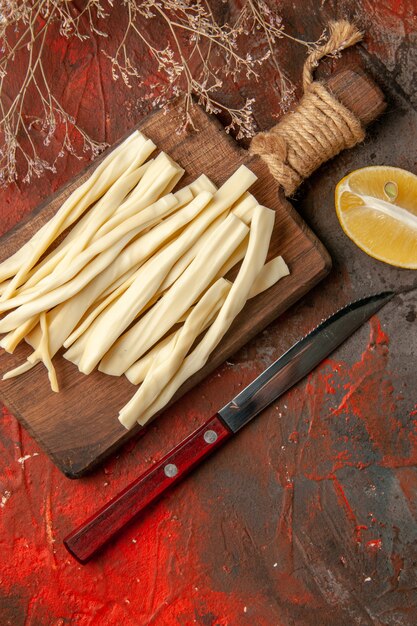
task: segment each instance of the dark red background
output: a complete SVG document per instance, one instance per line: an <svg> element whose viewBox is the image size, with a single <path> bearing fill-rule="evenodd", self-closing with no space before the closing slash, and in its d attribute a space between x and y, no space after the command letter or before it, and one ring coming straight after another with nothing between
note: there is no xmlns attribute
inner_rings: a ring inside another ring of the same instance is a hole
<svg viewBox="0 0 417 626"><path fill-rule="evenodd" d="M360 58L386 91L390 107L364 144L323 167L300 191L296 206L331 252L335 267L331 277L157 421L140 441L133 443L85 480L71 481L62 476L4 407L0 428L0 522L1 526L0 623L21 626L55 625L256 626L416 625L417 621L417 489L416 292L401 294L307 379L292 390L137 523L92 564L80 567L61 546L65 535L228 400L285 349L338 306L362 294L386 288L407 289L417 282L414 273L391 268L367 257L342 234L333 210L333 186L347 171L364 165L386 163L416 171L416 4L412 0L368 1L311 0L293 3L286 0L276 6L291 33L315 40L329 17L352 16L367 32L365 44L326 68ZM113 28L110 42L70 43L57 37L49 40L46 65L62 103L95 139L112 142L131 128L145 112L144 87L128 90L111 81L110 66L96 51L119 40L121 8L112 11ZM57 174L0 191L1 233L9 228L86 164L69 156L59 161ZM274 70L265 66L261 82L224 87L223 101L239 103L246 95L257 95L256 118L260 129L270 126L279 114L278 100L270 86ZM277 47L287 74L298 84L305 51L282 40ZM232 1L215 4L226 15L237 8Z"/></svg>

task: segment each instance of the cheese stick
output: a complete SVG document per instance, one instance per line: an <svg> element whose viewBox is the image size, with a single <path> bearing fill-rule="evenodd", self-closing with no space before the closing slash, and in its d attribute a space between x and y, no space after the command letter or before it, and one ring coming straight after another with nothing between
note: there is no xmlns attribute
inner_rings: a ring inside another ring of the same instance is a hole
<svg viewBox="0 0 417 626"><path fill-rule="evenodd" d="M249 294L249 299L255 297L268 289L277 283L282 278L290 274L289 268L282 257L280 256L274 258L264 265L253 284Z"/></svg>
<svg viewBox="0 0 417 626"><path fill-rule="evenodd" d="M7 332L15 329L35 315L50 309L73 296L77 293L97 275L107 267L118 255L129 239L130 235L128 234L114 245L108 250L99 255L85 267L79 273L73 280L37 297L22 305L4 317L0 322L0 333Z"/></svg>
<svg viewBox="0 0 417 626"><path fill-rule="evenodd" d="M67 360L78 366L85 352L86 346L91 336L95 329L92 323L86 330L69 348L63 355ZM147 302L143 308L139 313L137 317L139 318L142 314L149 310L158 300L158 297L159 296L155 295Z"/></svg>
<svg viewBox="0 0 417 626"><path fill-rule="evenodd" d="M94 223L97 217L97 209L100 208L99 200L73 227L59 245L55 247L52 251L36 264L28 274L26 282L17 290L17 294L35 292L34 286L45 276L51 273L56 266L66 254L73 243L85 230L89 226L90 222ZM138 169L138 174L142 175L153 160L149 160Z"/></svg>
<svg viewBox="0 0 417 626"><path fill-rule="evenodd" d="M111 295L120 287L126 283L126 289L131 283L132 277L143 263L142 256L141 254L138 258L139 258L139 262L136 262L113 282L101 293L100 293L98 298L94 304L101 304L107 297ZM142 238L138 238L136 241L138 242L142 240ZM142 236L145 238L147 234L152 231L147 231L149 232ZM154 249L156 250L162 246L158 246ZM151 256L147 254L145 258Z"/></svg>
<svg viewBox="0 0 417 626"><path fill-rule="evenodd" d="M211 229L209 228L195 245L185 253L172 269L163 284L161 288L165 290L174 282L195 256L195 254L204 244L205 238L210 236ZM284 271L284 266L289 274L288 268L283 261L281 256L268 263L263 269L262 274L266 285L272 286L281 277L281 272ZM244 257L247 249L248 241L248 236L240 244L218 272L214 280L226 276L230 270L238 264ZM232 213L241 218L242 216L245 223L250 224L255 209L258 204L254 205L251 197L246 199L249 201L242 204L239 211L232 210ZM260 285L258 294L270 287Z"/></svg>
<svg viewBox="0 0 417 626"><path fill-rule="evenodd" d="M163 339L130 367L125 373L126 376L131 383L137 385L143 381L151 366L157 356L162 360L169 357L179 330L172 333ZM249 294L248 299L255 297L270 288L282 278L290 273L288 267L282 257L280 256L273 259L264 265L253 284ZM201 332L207 329L213 320L214 314L203 326ZM223 304L222 300L219 300L219 307ZM232 283L226 281L230 287ZM192 309L186 313L187 317Z"/></svg>
<svg viewBox="0 0 417 626"><path fill-rule="evenodd" d="M15 368L12 369L2 375L2 380L5 380L13 378L25 373L34 367L35 363L32 363L28 361L25 361L20 365Z"/></svg>
<svg viewBox="0 0 417 626"><path fill-rule="evenodd" d="M147 303L156 293L162 281L173 264L191 244L193 240L198 237L198 217L183 233L145 263L138 271L132 283L124 293L119 296L94 322L94 331L91 335L82 358L79 364L80 371L87 374L91 372L107 351L134 319ZM208 192L201 192L189 205L190 211L194 206L201 212L214 196Z"/></svg>
<svg viewBox="0 0 417 626"><path fill-rule="evenodd" d="M178 330L176 330L162 339L145 354L126 370L125 375L130 382L135 385L142 383L150 369L154 361L160 354L164 356L168 357L171 352L177 336ZM204 331L206 328L202 327Z"/></svg>
<svg viewBox="0 0 417 626"><path fill-rule="evenodd" d="M181 329L178 329L173 332L162 339L128 369L125 373L128 380L133 384L137 385L141 383L145 378L156 358L161 361L169 357L175 344L176 340ZM200 333L207 329L214 319L218 311L223 304L231 285L230 281L224 280L224 292L218 300L212 310L210 315L208 315L205 321L202 325ZM188 310L183 318L185 322L197 305Z"/></svg>
<svg viewBox="0 0 417 626"><path fill-rule="evenodd" d="M123 410L125 415L130 415L130 422L123 418L123 413L119 419L126 428L131 428L136 421L138 413L142 413L155 401L167 382L171 380L181 365L186 355L208 320L212 317L213 311L220 299L224 300L231 287L225 279L218 279L206 292L198 302L188 316L184 324L176 334L169 355L159 353L152 365L142 385Z"/></svg>
<svg viewBox="0 0 417 626"><path fill-rule="evenodd" d="M176 373L164 388L157 399L143 412L132 401L123 407L119 414L119 421L129 429L136 420L143 426L154 415L168 403L176 391L188 378L205 365L211 353L225 334L234 320L245 304L254 281L264 265L274 224L275 216L274 212L259 205L255 210L252 222L248 249L237 277L217 317L197 346L185 359Z"/></svg>
<svg viewBox="0 0 417 626"><path fill-rule="evenodd" d="M40 344L39 349L41 356L41 358L46 367L48 372L48 376L50 383L52 391L57 392L59 391L59 388L55 370L51 358L49 351L49 336L48 329L45 312L40 314L40 326L42 334L42 338Z"/></svg>
<svg viewBox="0 0 417 626"><path fill-rule="evenodd" d="M205 245L205 243L217 226L228 216L226 212L214 221L206 230L195 244L182 256L174 266L161 287L164 290L170 287L188 266L201 248ZM246 192L238 202L232 207L231 212L244 222L249 225L255 208L258 204L254 196ZM247 247L247 241L243 241L240 245L234 252L232 257L226 261L224 267L219 270L216 278L222 277L243 258Z"/></svg>
<svg viewBox="0 0 417 626"><path fill-rule="evenodd" d="M164 153L160 153L150 168L148 168L140 182L127 199L115 211L113 216L99 228L92 239L93 242L112 230L122 223L142 210L162 196L167 195L184 174L184 169L181 168Z"/></svg>
<svg viewBox="0 0 417 626"><path fill-rule="evenodd" d="M162 360L169 357L179 331L177 330L166 337L157 344L126 371L126 376L131 383L137 385L141 383L145 378L157 356ZM268 289L285 276L289 275L289 270L283 258L279 256L265 264L258 275L249 294L249 299ZM21 374L27 371L41 359L36 350L26 362L3 375L4 380ZM3 338L0 345L11 353L17 344L15 336L15 344L12 343L13 332ZM215 308L209 316L201 329L202 333L211 323L215 315L226 297L226 292L223 298L219 299ZM42 336L39 324L35 331L28 336L32 338L31 344L34 348L38 347ZM56 326L57 316L52 315L56 309L47 315L49 331L49 338L54 335L54 321ZM57 325L57 330L62 332L63 326L66 320L70 319L69 311L66 311ZM54 356L62 343L62 336L55 345L49 345L50 357ZM24 336L28 331L28 327L24 325L16 329ZM38 318L31 320L31 325L36 325ZM193 309L192 308L185 314L185 320ZM231 283L226 281L230 289ZM77 306L73 306L74 310L77 310ZM37 336L37 341L32 339ZM4 341L8 338L7 343Z"/></svg>
<svg viewBox="0 0 417 626"><path fill-rule="evenodd" d="M161 172L158 180L153 185L149 185L149 172L155 170L154 163L149 167L139 168L136 172L130 173L131 169L146 158L155 147L153 143L147 140L129 169L127 174L110 188L106 195L96 204L90 215L87 215L81 231L76 238L70 233L68 240L61 249L59 257L56 253L35 277L30 278L26 285L27 288L40 281L38 280L52 271L59 261L57 271L66 266L76 256L79 251L83 250L90 239L94 241L127 218L147 206L174 185L182 175L184 170L180 168L168 157L162 153L155 161L159 163L156 169L159 173L165 163L165 169ZM129 196L129 200L122 203L121 208L130 207L130 211L125 210L114 220L108 219L112 213L116 212L121 200L132 187L131 183L123 193L123 187L135 178L140 182ZM192 198L191 190L184 190L177 195L181 196L181 204ZM147 183L143 184L145 178L148 173ZM35 293L32 289L29 293Z"/></svg>
<svg viewBox="0 0 417 626"><path fill-rule="evenodd" d="M119 266L123 266L126 276L124 281L111 284L107 281L110 286L101 295L103 300L94 308L90 312L80 325L71 334L64 343L65 347L69 347L73 342L81 336L96 318L117 296L121 295L131 286L137 275L141 262L147 259L176 234L179 230L199 214L212 195L207 192L201 192L194 200L130 244L114 263ZM129 264L125 262L126 255L133 262ZM188 231L190 238L192 233ZM83 313L87 310L84 308Z"/></svg>
<svg viewBox="0 0 417 626"><path fill-rule="evenodd" d="M249 240L249 236L247 236L236 249L230 257L219 270L215 278L216 279L226 276L229 271L243 259L246 253L248 245Z"/></svg>
<svg viewBox="0 0 417 626"><path fill-rule="evenodd" d="M89 242L102 225L108 221L122 203L129 192L138 185L149 167L140 167L154 149L154 143L147 141L139 152L128 169L110 188L99 200L88 214L88 219L76 237L70 239L71 245L67 245L66 253L61 263L69 263L81 251L87 246ZM48 274L52 268L45 272L44 268L44 275Z"/></svg>
<svg viewBox="0 0 417 626"><path fill-rule="evenodd" d="M214 195L217 190L218 190L216 186L205 174L202 174L194 181L189 185L190 190L196 195L202 191L208 191Z"/></svg>
<svg viewBox="0 0 417 626"><path fill-rule="evenodd" d="M141 262L148 257L167 241L174 236L176 232L194 217L195 213L186 206L181 210L176 209L175 213L134 240L121 254L112 265L110 272L101 274L89 288L94 289L96 295L82 311L78 321L98 296L103 300L109 296L124 283L126 288L132 283L132 276L137 270ZM217 226L228 214L224 213L221 217L214 221L195 244L179 259L172 269L159 292L160 293L167 289L190 263L209 236ZM68 347L80 336L97 316L113 298L112 298L103 306L98 306L96 311L91 311L91 315L78 327L64 345ZM187 204L190 198L192 184L178 191L174 195L179 201L179 205ZM213 184L207 185L204 180L202 185L194 186L195 191L215 188ZM97 280L102 285L106 284L106 288L102 287L100 292L95 289ZM124 267L125 273L123 277L118 270L119 265ZM114 281L106 280L108 274L115 276ZM125 259L127 255L132 261L126 265Z"/></svg>
<svg viewBox="0 0 417 626"><path fill-rule="evenodd" d="M142 355L168 331L210 284L219 269L244 238L250 229L234 215L230 215L217 229L205 246L197 255L193 261L158 303L115 343L100 363L99 370L112 375L121 375Z"/></svg>
<svg viewBox="0 0 417 626"><path fill-rule="evenodd" d="M3 337L0 342L0 346L9 353L13 353L18 344L22 341L39 322L39 315L31 317L31 318Z"/></svg>
<svg viewBox="0 0 417 626"><path fill-rule="evenodd" d="M6 289L1 296L1 300L5 300L13 295L15 291L24 281L29 271L60 233L77 220L91 204L97 200L122 174L129 166L133 154L145 141L144 137L136 131L120 148L115 150L98 166L89 179L74 191L64 203L52 219L15 255L0 265L0 280L11 277L16 272Z"/></svg>
<svg viewBox="0 0 417 626"><path fill-rule="evenodd" d="M79 204L89 189L100 176L110 163L123 151L128 149L129 144L133 142L139 133L136 131L120 145L109 154L97 167L89 179L73 192L67 199L61 209L67 210L69 207L73 208ZM50 222L47 222L34 234L30 240L13 255L0 264L0 282L7 278L12 277L18 270L24 259L29 252L35 248L37 244L45 234ZM71 220L71 211L60 228L59 234L67 228L79 218L82 213L76 214L75 220ZM81 212L85 208L84 203L81 208ZM72 216L74 216L74 211L72 211Z"/></svg>
<svg viewBox="0 0 417 626"><path fill-rule="evenodd" d="M39 345L37 352L32 355L21 365L5 373L2 377L3 381L20 375L32 369L38 362L42 360L47 368L51 389L55 392L59 392L59 387L49 348L49 331L45 312L42 312L39 317L40 322L39 331L40 338ZM35 358L30 358L34 356L35 354Z"/></svg>
<svg viewBox="0 0 417 626"><path fill-rule="evenodd" d="M237 200L242 194L256 179L256 175L244 166L241 166L224 184L215 194L210 209L213 219L223 211L228 206ZM38 284L38 289L34 292L24 295L17 297L10 302L2 304L0 301L0 312L8 310L29 301L34 293L40 295L49 289L53 289L52 279L50 275ZM211 184L209 179L200 177L195 183L206 186ZM94 247L90 245L90 255L92 247L94 252ZM109 245L106 239L104 245ZM62 276L58 280L62 282ZM69 268L66 274L68 276ZM55 285L60 284L55 282Z"/></svg>
<svg viewBox="0 0 417 626"><path fill-rule="evenodd" d="M150 257L165 242L168 237L173 235L181 228L195 217L199 211L198 206L189 204L168 218L128 245L109 266L92 281L72 298L60 305L59 311L54 310L47 315L52 317L50 324L50 332L51 342L58 349L63 345L68 348L73 342L81 336L104 308L111 302L115 295L124 292L131 283L133 274L137 271L143 261ZM116 294L113 292L126 282L121 291ZM77 326L81 319L87 312L87 317ZM92 305L100 298L101 302L95 306ZM37 342L29 341L35 348ZM174 196L179 197L179 191ZM127 282L128 277L131 281Z"/></svg>
<svg viewBox="0 0 417 626"><path fill-rule="evenodd" d="M142 232L150 228L162 218L169 214L179 206L175 194L169 194L164 196L138 213L132 215L113 229L104 234L101 238L93 237L93 242L78 255L68 267L66 256L55 269L53 273L39 282L35 291L30 294L40 295L48 290L52 289L69 280L93 258L98 254L116 243L119 238L130 232L132 239ZM0 301L0 311L8 310L20 303L28 301L25 293L21 297L17 296L16 299L10 300L3 305Z"/></svg>
<svg viewBox="0 0 417 626"><path fill-rule="evenodd" d="M115 290L110 293L102 300L98 304L96 303L92 306L75 330L68 336L63 344L65 348L70 348L81 336L83 338L81 351L81 342L77 346L77 353L80 355L75 362L72 358L67 358L78 365L80 359L85 349L88 340L87 336L84 336L88 329L89 332L88 337L96 330L95 320L104 312L117 300L121 297L134 282L138 274L140 267L136 271L131 274L129 278L120 284Z"/></svg>
<svg viewBox="0 0 417 626"><path fill-rule="evenodd" d="M255 207L258 206L258 202L254 196L248 192L246 192L239 201L235 203L231 210L233 214L234 214L247 224L251 224L250 223L252 219Z"/></svg>
<svg viewBox="0 0 417 626"><path fill-rule="evenodd" d="M201 217L197 224L191 225L188 231L188 241L192 243L191 238L197 239L203 233L205 228L227 209L234 202L241 197L242 193L256 180L256 176L249 170L245 166L241 166L224 184L214 195L213 199L208 208ZM200 177L193 185L202 185L206 186L212 184L207 177ZM172 274L169 281L165 280L159 291L165 291L168 285L172 284L175 280ZM188 265L193 260L189 257Z"/></svg>
<svg viewBox="0 0 417 626"><path fill-rule="evenodd" d="M161 192L165 194L170 193L184 173L184 169L179 166L169 155L162 151L155 159L153 165L147 172L141 184L142 190L146 190L152 187L158 181L158 185L160 185L162 181L158 178L165 173L163 172L171 171L172 167L174 170L174 176L162 177L164 183L161 187ZM119 213L124 211L127 207L120 207L118 210Z"/></svg>
<svg viewBox="0 0 417 626"><path fill-rule="evenodd" d="M63 285L69 281L85 268L93 267L97 257L105 258L106 253L114 246L120 251L120 241L123 241L125 245L138 234L146 228L153 224L163 216L169 214L175 209L177 202L173 194L168 194L136 215L131 217L83 251L66 269L46 277L38 283L36 291L32 293L19 295L5 302L0 302L0 313L22 305L31 304L34 300ZM10 314L0 322L0 331L6 333L1 328L6 328L5 320L14 314ZM88 273L89 281L97 274L91 269ZM101 272L106 266L101 262L97 262ZM86 283L85 281L79 288L83 287Z"/></svg>
<svg viewBox="0 0 417 626"><path fill-rule="evenodd" d="M251 177L248 168L241 166L226 182L213 197L218 203L218 208L215 212L216 217L201 236L199 240L183 255L173 267L162 285L161 290L165 290L171 286L189 265L205 244L219 224L227 217L230 207L237 201L236 208L242 198L246 201L246 196L245 189L247 189L255 182L256 177L253 173ZM241 213L245 218L245 223L248 215L245 208ZM242 173L246 177L243 181L241 177ZM247 207L250 202L246 202ZM254 197L248 194L252 199ZM252 201L250 203L252 207Z"/></svg>
<svg viewBox="0 0 417 626"><path fill-rule="evenodd" d="M69 329L73 327L75 319L79 314L74 306L68 315L62 315L62 310L57 314L59 307L55 307L52 311L48 313L46 319L51 324L48 328L49 354L53 357L63 344L63 338L68 335ZM41 348L42 334L39 324L25 339L34 348L34 352L28 356L27 361L28 366L21 366L7 373L7 378L13 377L25 372L40 361L43 361ZM66 358L78 365L83 353L89 334L87 330L81 339L74 348L71 347L67 354ZM153 305L156 300L156 297L147 304L148 308Z"/></svg>
<svg viewBox="0 0 417 626"><path fill-rule="evenodd" d="M220 224L224 222L229 213L227 210L223 213L211 223L201 236L185 253L172 268L161 286L160 291L164 291L172 285L191 263L197 255L200 250L202 250Z"/></svg>
<svg viewBox="0 0 417 626"><path fill-rule="evenodd" d="M62 254L62 260L58 263L56 265L54 269L55 275L64 269L72 260L76 255L76 253L81 251L84 247L80 240L79 244L77 239L77 243L71 245L71 253ZM175 211L187 204L193 199L193 195L190 189L184 188L173 194L178 203L175 206ZM21 292L25 294L29 293L36 293L36 288L32 288L29 290L25 289ZM48 266L43 269L48 273Z"/></svg>
<svg viewBox="0 0 417 626"><path fill-rule="evenodd" d="M10 280L6 280L0 283L0 296L3 293L7 286L10 282Z"/></svg>

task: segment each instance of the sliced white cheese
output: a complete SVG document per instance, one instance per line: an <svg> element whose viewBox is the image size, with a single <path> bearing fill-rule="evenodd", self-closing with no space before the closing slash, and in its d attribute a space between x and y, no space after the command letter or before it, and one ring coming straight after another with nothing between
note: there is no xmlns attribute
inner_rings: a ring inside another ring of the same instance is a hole
<svg viewBox="0 0 417 626"><path fill-rule="evenodd" d="M220 299L224 300L230 289L228 282L223 279L218 279L206 292L191 311L183 325L176 335L169 355L159 354L154 361L140 388L129 402L122 410L119 415L119 420L125 427L130 429L135 423L138 415L144 412L157 398L168 381L172 379L193 344L202 331L204 326L212 316L214 310L218 310L217 305Z"/></svg>
<svg viewBox="0 0 417 626"><path fill-rule="evenodd" d="M179 328L167 336L159 342L129 368L125 373L128 380L133 384L137 385L141 383L145 378L155 360L163 361L170 356L177 337L181 329ZM218 311L223 304L231 285L230 281L224 280L224 292L213 308L211 314L206 319L199 332L205 331L214 319ZM188 310L183 318L185 322L195 308L196 305Z"/></svg>
<svg viewBox="0 0 417 626"><path fill-rule="evenodd" d="M91 372L107 351L136 317L150 299L154 296L167 273L175 262L193 241L192 230L198 222L198 217L181 235L176 238L163 249L147 261L138 271L132 283L125 292L118 297L94 322L94 332L91 334L83 356L79 364L80 371L87 374ZM213 197L209 192L201 192L188 206L189 212L193 209L200 213ZM194 239L198 236L198 232L194 232Z"/></svg>
<svg viewBox="0 0 417 626"><path fill-rule="evenodd" d="M14 272L16 272L3 294L0 299L5 300L13 295L15 291L24 281L29 271L60 233L77 220L91 204L101 197L129 166L137 149L147 140L136 131L124 144L114 151L98 166L89 179L73 192L51 220L15 255L0 265L0 280L11 277Z"/></svg>
<svg viewBox="0 0 417 626"><path fill-rule="evenodd" d="M37 286L36 292L32 293L19 295L4 302L0 302L0 312L6 311L17 306L29 304L34 300L63 285L73 278L84 269L90 267L96 262L96 267L102 268L93 274L91 268L88 274L90 280L106 267L96 258L107 253L114 246L120 253L120 242L123 241L123 247L143 230L158 221L161 217L170 213L175 209L177 202L173 194L168 194L136 215L132 216L84 250L69 266L59 272L54 272L40 281ZM5 326L6 317L0 323L0 328ZM79 285L80 289L87 283ZM104 255L102 259L108 257Z"/></svg>
<svg viewBox="0 0 417 626"><path fill-rule="evenodd" d="M231 214L217 229L204 247L174 284L155 306L150 310L128 331L115 343L100 363L99 370L112 375L121 375L171 328L210 284L219 269L248 233L249 228L235 216Z"/></svg>
<svg viewBox="0 0 417 626"><path fill-rule="evenodd" d="M205 365L210 355L229 328L235 318L242 309L248 297L253 284L265 262L275 219L275 212L260 206L256 208L253 218L249 243L247 252L237 277L217 317L197 346L185 359L178 371L167 384L153 404L140 414L136 413L137 407L132 411L121 409L121 414L125 423L131 423L134 417L142 426L154 415L166 405L180 386L192 375Z"/></svg>

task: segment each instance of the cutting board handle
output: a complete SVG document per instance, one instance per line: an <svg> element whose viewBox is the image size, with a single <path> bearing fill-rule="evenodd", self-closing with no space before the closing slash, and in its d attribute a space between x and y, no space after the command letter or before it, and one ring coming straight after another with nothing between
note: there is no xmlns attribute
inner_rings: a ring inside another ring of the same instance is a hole
<svg viewBox="0 0 417 626"><path fill-rule="evenodd" d="M341 70L331 75L324 82L328 90L348 109L359 119L363 126L366 126L375 120L382 114L386 107L384 95L379 87L368 74L358 67L354 67Z"/></svg>
<svg viewBox="0 0 417 626"><path fill-rule="evenodd" d="M314 71L320 59L330 55L338 54L342 50L359 42L364 34L353 24L345 20L329 23L327 40L312 50L306 60L303 71L303 86L304 94L301 99L276 125L266 132L259 133L253 138L250 148L251 153L259 156L266 162L272 175L283 189L286 196L292 196L304 179L308 178L319 166L347 148L351 148L365 138L364 128L384 110L385 104L383 94L373 81L360 70L348 69L341 71L322 82L314 80Z"/></svg>
<svg viewBox="0 0 417 626"><path fill-rule="evenodd" d="M343 150L354 146L365 139L365 126L381 114L385 107L384 97L378 86L359 68L341 70L322 82L315 81L310 84L299 103L280 120L278 124L268 131L257 135L253 138L250 148L250 152L261 157L267 165L272 175L283 189L286 196L292 196L304 179L308 178L320 165L334 157Z"/></svg>

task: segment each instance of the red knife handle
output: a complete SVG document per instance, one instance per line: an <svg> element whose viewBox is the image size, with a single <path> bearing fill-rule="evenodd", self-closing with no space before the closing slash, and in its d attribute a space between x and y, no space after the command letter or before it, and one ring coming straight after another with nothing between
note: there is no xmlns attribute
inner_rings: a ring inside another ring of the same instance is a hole
<svg viewBox="0 0 417 626"><path fill-rule="evenodd" d="M169 452L162 460L155 464L84 523L64 539L64 544L70 553L82 564L88 561L118 532L129 522L160 496L165 491L177 483L189 472L228 439L233 434L216 415L209 420Z"/></svg>

